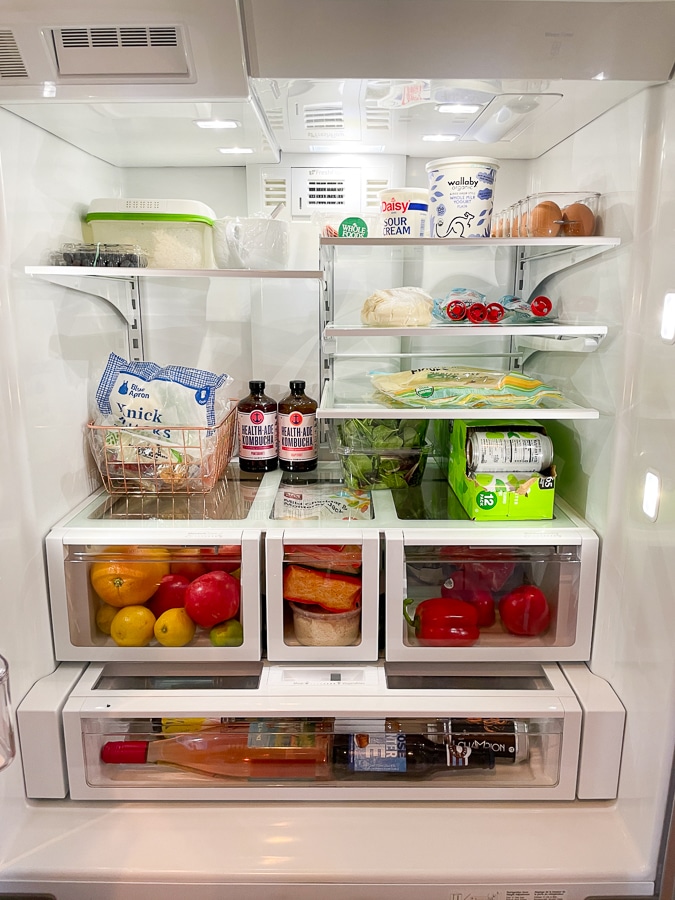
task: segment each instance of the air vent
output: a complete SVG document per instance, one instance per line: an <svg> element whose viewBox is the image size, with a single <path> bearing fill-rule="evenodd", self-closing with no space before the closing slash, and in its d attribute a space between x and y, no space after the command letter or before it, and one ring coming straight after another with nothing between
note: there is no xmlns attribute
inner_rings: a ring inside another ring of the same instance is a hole
<svg viewBox="0 0 675 900"><path fill-rule="evenodd" d="M307 132L315 136L327 132L332 134L344 131L345 124L344 119L344 111L341 103L334 104L322 104L308 105L304 107L304 125Z"/></svg>
<svg viewBox="0 0 675 900"><path fill-rule="evenodd" d="M384 179L369 179L366 180L366 209L379 211L380 205L379 192L386 189L390 186L388 180Z"/></svg>
<svg viewBox="0 0 675 900"><path fill-rule="evenodd" d="M270 127L274 131L282 131L284 127L284 119L283 110L280 108L275 108L266 111L265 116Z"/></svg>
<svg viewBox="0 0 675 900"><path fill-rule="evenodd" d="M365 113L366 129L371 130L384 130L389 131L391 127L391 114L390 110L384 108L366 107Z"/></svg>
<svg viewBox="0 0 675 900"><path fill-rule="evenodd" d="M97 26L93 27L72 27L54 30L53 37L59 72L63 76L93 76L97 77L142 76L155 76L159 78L188 75L187 58L182 33L176 26Z"/></svg>
<svg viewBox="0 0 675 900"><path fill-rule="evenodd" d="M308 183L308 189L307 201L310 207L338 206L345 206L345 187L344 182L338 179L310 179Z"/></svg>
<svg viewBox="0 0 675 900"><path fill-rule="evenodd" d="M11 31L0 31L0 79L11 78L28 78L28 72L22 58L14 36Z"/></svg>
<svg viewBox="0 0 675 900"><path fill-rule="evenodd" d="M288 205L288 195L286 178L275 178L265 175L263 182L263 193L264 197L263 202L265 208L272 209L282 202Z"/></svg>

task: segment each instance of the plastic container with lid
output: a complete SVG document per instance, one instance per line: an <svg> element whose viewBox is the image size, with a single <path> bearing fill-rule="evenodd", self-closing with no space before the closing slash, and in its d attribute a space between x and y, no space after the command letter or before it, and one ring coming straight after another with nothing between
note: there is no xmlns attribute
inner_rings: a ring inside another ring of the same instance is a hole
<svg viewBox="0 0 675 900"><path fill-rule="evenodd" d="M490 236L496 174L500 164L492 158L468 157L456 157L434 160L425 165L429 181L429 228L431 237L452 239Z"/></svg>
<svg viewBox="0 0 675 900"><path fill-rule="evenodd" d="M119 199L103 199L92 200L85 219L94 242L137 245L147 254L149 268L188 269L214 268L212 228L216 214L210 207L198 201L184 200L123 198Z"/></svg>
<svg viewBox="0 0 675 900"><path fill-rule="evenodd" d="M390 188L379 192L380 212L378 222L378 237L422 238L427 237L427 228L429 193L428 189L402 187L404 188Z"/></svg>

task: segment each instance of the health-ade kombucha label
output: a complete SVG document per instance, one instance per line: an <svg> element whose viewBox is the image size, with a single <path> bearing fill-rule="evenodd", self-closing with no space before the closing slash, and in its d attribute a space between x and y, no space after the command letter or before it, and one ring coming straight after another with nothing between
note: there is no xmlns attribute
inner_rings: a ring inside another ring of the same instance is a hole
<svg viewBox="0 0 675 900"><path fill-rule="evenodd" d="M279 414L278 418L279 426L279 458L288 461L305 461L315 459L317 455L317 427L316 416L313 412L304 414L297 410L295 410L287 414Z"/></svg>
<svg viewBox="0 0 675 900"><path fill-rule="evenodd" d="M277 456L277 434L276 430L277 416L276 411L268 413L255 409L250 412L238 412L239 438L239 450L240 458L250 460L260 460L273 458Z"/></svg>

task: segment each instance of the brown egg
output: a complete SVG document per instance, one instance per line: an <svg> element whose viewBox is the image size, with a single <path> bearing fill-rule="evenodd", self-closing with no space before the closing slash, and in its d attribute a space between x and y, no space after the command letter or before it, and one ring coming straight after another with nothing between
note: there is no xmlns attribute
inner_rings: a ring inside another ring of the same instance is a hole
<svg viewBox="0 0 675 900"><path fill-rule="evenodd" d="M529 225L528 232L530 237L554 237L558 235L561 227L562 214L558 205L552 201L543 201L535 206L532 210L529 216Z"/></svg>
<svg viewBox="0 0 675 900"><path fill-rule="evenodd" d="M595 229L595 217L591 209L583 203L573 203L563 208L562 213L563 222L562 231L565 236L592 236Z"/></svg>
<svg viewBox="0 0 675 900"><path fill-rule="evenodd" d="M528 237L528 230L527 225L528 219L528 215L526 211L522 211L520 217L519 232L519 236L524 237Z"/></svg>

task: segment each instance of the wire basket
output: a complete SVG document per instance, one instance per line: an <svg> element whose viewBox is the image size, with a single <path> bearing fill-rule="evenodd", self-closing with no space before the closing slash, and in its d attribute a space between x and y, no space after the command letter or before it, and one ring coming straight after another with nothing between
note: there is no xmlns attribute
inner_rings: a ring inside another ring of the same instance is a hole
<svg viewBox="0 0 675 900"><path fill-rule="evenodd" d="M231 409L222 421L214 427L170 427L167 441L165 431L159 432L142 427L114 427L89 423L87 427L89 443L107 492L132 494L155 493L177 494L206 493L212 489L227 467L233 455L236 433L236 403Z"/></svg>

